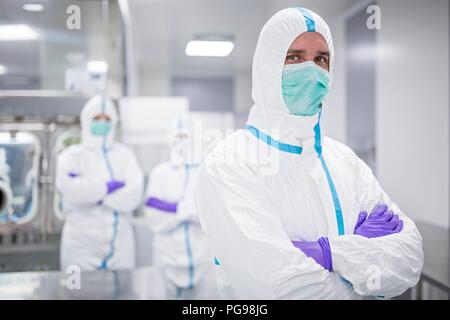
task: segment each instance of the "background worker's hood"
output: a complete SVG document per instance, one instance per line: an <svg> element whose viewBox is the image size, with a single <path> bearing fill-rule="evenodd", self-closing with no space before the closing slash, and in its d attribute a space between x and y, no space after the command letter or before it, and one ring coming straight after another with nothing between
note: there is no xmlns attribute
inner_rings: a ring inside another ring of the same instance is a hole
<svg viewBox="0 0 450 320"><path fill-rule="evenodd" d="M109 148L113 145L115 137L115 131L118 119L117 112L112 101L104 96L102 95L96 95L89 100L85 105L82 110L80 118L82 134L82 143L90 146L95 147L101 148L103 146ZM90 128L93 118L97 115L103 113L107 115L111 118L112 127L110 131L106 137L101 137L93 135Z"/></svg>
<svg viewBox="0 0 450 320"><path fill-rule="evenodd" d="M331 33L327 24L320 16L309 10L301 8L288 8L278 12L265 24L260 34L253 60L252 89L252 97L255 105L251 108L247 124L255 127L274 138L283 142L297 145L303 143L302 139L314 137L314 127L317 123L319 115L307 116L301 116L291 115L285 104L282 94L282 75L286 54L291 44L299 35L312 29L321 34L327 43L330 54L330 79L332 75L332 69L334 65L334 50Z"/></svg>

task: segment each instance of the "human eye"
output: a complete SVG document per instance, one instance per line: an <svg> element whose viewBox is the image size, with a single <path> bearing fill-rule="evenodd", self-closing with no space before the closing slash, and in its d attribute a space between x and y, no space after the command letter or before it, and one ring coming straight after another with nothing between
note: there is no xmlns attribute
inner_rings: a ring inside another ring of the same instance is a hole
<svg viewBox="0 0 450 320"><path fill-rule="evenodd" d="M300 56L297 54L288 54L286 57L286 64L300 63L302 60L301 56Z"/></svg>
<svg viewBox="0 0 450 320"><path fill-rule="evenodd" d="M327 56L323 55L319 56L315 58L315 62L320 65L323 65L328 64L329 58Z"/></svg>

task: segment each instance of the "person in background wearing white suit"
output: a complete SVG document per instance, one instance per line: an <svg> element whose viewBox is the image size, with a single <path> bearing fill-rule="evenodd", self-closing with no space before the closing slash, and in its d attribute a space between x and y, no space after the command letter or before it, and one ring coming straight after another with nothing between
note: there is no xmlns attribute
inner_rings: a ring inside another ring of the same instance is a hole
<svg viewBox="0 0 450 320"><path fill-rule="evenodd" d="M168 282L168 299L215 299L217 295L212 263L213 259L206 238L200 226L198 215L194 200L193 190L196 183L201 163L195 160L193 147L195 144L187 120L179 118L170 138L170 161L164 162L156 166L150 173L146 194L145 214L148 220L148 224L154 235L154 249L155 265L163 268Z"/></svg>
<svg viewBox="0 0 450 320"><path fill-rule="evenodd" d="M115 140L115 130L118 118L113 102L103 96L98 95L90 99L83 108L81 115L82 142L78 145L70 146L58 156L56 178L56 186L62 196L65 223L63 228L60 259L62 270L66 270L69 266L76 265L84 271L132 269L135 265L135 256L134 237L130 220L132 211L138 208L141 204L143 192L143 174L135 155L131 149Z"/></svg>

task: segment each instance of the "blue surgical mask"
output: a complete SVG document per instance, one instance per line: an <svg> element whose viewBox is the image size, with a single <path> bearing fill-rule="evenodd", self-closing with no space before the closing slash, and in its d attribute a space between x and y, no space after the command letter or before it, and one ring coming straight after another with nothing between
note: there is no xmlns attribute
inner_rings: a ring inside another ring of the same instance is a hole
<svg viewBox="0 0 450 320"><path fill-rule="evenodd" d="M111 130L111 123L108 121L95 120L91 122L90 130L91 128L91 133L96 136L107 136Z"/></svg>
<svg viewBox="0 0 450 320"><path fill-rule="evenodd" d="M282 92L285 104L291 113L295 115L306 116L316 115L320 110L322 101L329 92L329 72L311 61L301 63L285 65L282 76Z"/></svg>

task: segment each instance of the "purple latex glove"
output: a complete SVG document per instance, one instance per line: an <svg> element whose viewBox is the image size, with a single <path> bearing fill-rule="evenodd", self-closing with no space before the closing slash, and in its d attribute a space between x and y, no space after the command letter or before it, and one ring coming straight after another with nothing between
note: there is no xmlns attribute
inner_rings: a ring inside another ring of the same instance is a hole
<svg viewBox="0 0 450 320"><path fill-rule="evenodd" d="M146 206L158 209L159 210L166 212L166 213L175 214L177 210L177 203L170 203L159 199L154 197L149 197L146 202Z"/></svg>
<svg viewBox="0 0 450 320"><path fill-rule="evenodd" d="M381 237L387 235L398 233L403 229L403 220L400 219L398 215L395 215L392 211L388 209L387 205L383 204L378 205L372 210L370 215L364 211L359 214L357 222L354 230L354 234L362 236L368 238L372 238Z"/></svg>
<svg viewBox="0 0 450 320"><path fill-rule="evenodd" d="M119 189L125 186L125 183L120 181L112 180L107 183L107 193L110 194Z"/></svg>
<svg viewBox="0 0 450 320"><path fill-rule="evenodd" d="M332 270L332 264L331 249L329 243L328 238L322 237L317 241L292 241L295 247L303 251L307 256L312 258L325 269L331 272Z"/></svg>

